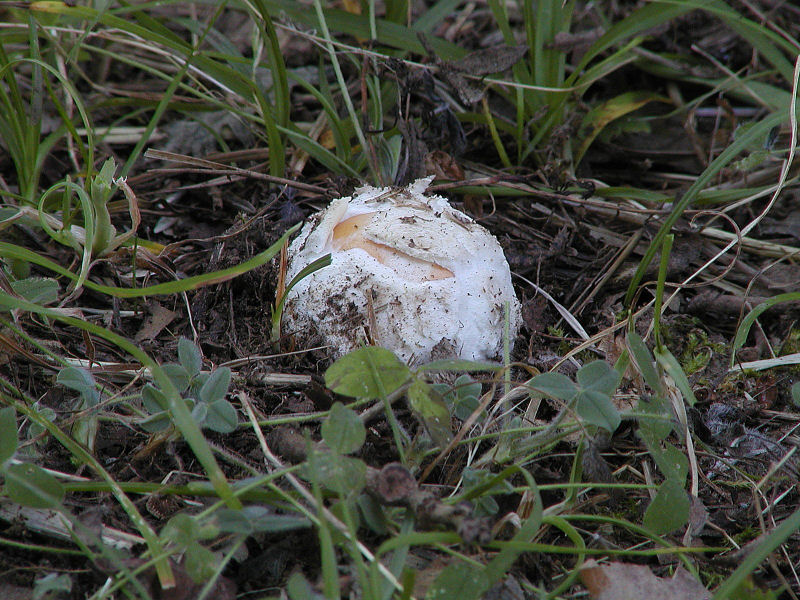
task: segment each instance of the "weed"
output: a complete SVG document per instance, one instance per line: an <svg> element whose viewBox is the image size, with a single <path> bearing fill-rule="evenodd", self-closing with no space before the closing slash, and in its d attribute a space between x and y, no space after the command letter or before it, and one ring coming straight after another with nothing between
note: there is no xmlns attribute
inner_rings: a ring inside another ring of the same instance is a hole
<svg viewBox="0 0 800 600"><path fill-rule="evenodd" d="M202 360L199 350L192 342L185 338L180 338L178 344L179 363L165 363L162 368L180 394L193 419L200 427L221 433L229 433L235 430L238 424L238 419L235 408L226 398L230 386L231 372L227 367L218 368L209 372L201 370ZM146 431L153 433L161 431L172 426L173 422L169 410L169 404L165 392L152 384L146 384L141 391L142 403L149 416L139 421L139 425Z"/></svg>

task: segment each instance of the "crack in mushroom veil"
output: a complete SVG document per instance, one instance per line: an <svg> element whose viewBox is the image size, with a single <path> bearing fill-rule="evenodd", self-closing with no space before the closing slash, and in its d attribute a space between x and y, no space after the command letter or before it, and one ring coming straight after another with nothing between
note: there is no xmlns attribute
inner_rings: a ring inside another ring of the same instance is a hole
<svg viewBox="0 0 800 600"><path fill-rule="evenodd" d="M362 187L352 196L337 199L310 219L289 248L288 280L315 260L331 252L331 264L298 282L287 297L285 331L294 334L302 345L305 338L328 345L334 358L361 346L368 338L410 362L428 362L434 348L452 347L452 357L483 361L501 356L506 302L510 304L509 333L513 341L521 324L520 306L513 289L509 267L498 240L464 213L452 208L444 197L423 195L432 178L425 178L402 189Z"/></svg>

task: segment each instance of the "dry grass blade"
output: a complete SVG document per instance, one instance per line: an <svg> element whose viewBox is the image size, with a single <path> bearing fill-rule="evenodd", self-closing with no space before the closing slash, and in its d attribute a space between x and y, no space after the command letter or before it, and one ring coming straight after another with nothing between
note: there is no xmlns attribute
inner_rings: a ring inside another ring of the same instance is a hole
<svg viewBox="0 0 800 600"><path fill-rule="evenodd" d="M173 153L160 150L149 149L143 154L147 158L169 161L196 167L198 169L183 169L176 172L190 172L218 174L222 177L228 177L233 174L243 178L257 179L323 195L328 192L325 188L262 173L246 169L238 168L208 160Z"/></svg>

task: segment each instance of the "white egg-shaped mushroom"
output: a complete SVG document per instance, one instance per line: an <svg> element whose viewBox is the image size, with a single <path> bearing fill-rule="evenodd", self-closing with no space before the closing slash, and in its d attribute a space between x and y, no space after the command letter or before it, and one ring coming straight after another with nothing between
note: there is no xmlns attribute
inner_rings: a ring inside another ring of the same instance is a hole
<svg viewBox="0 0 800 600"><path fill-rule="evenodd" d="M328 208L312 216L289 247L287 282L309 264L330 252L332 264L299 281L287 296L283 331L294 334L300 341L318 341L332 348L332 354L338 357L368 342L388 348L409 363L424 363L432 358L457 357L472 360L497 359L502 353L506 302L509 307L509 333L512 344L520 326L520 306L513 289L509 267L498 240L464 213L452 208L443 197L423 195L432 178L425 178L404 189L361 187L354 196L335 199Z"/></svg>

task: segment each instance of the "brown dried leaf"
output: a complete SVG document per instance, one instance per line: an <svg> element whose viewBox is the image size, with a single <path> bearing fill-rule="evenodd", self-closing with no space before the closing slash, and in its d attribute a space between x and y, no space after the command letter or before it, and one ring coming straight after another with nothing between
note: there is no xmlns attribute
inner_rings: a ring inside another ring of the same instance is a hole
<svg viewBox="0 0 800 600"><path fill-rule="evenodd" d="M708 520L709 515L702 501L697 496L690 496L689 530L690 530L693 537L699 536L702 532Z"/></svg>
<svg viewBox="0 0 800 600"><path fill-rule="evenodd" d="M343 0L342 4L345 11L352 14L358 15L362 14L362 8L361 3L357 0Z"/></svg>
<svg viewBox="0 0 800 600"><path fill-rule="evenodd" d="M435 150L425 155L425 170L427 175L434 175L437 179L448 179L456 181L463 180L465 176L463 169L459 163L449 154L441 150Z"/></svg>
<svg viewBox="0 0 800 600"><path fill-rule="evenodd" d="M268 441L269 445L275 452L279 456L292 464L297 464L303 461L307 458L307 445L306 440L302 433L296 429L290 426L279 426L272 430L268 437Z"/></svg>
<svg viewBox="0 0 800 600"><path fill-rule="evenodd" d="M410 497L418 491L418 486L416 481L409 471L399 463L388 463L373 477L368 477L367 490L383 504L392 505L402 504L408 502Z"/></svg>
<svg viewBox="0 0 800 600"><path fill-rule="evenodd" d="M471 105L481 100L484 95L484 91L483 87L475 84L468 80L458 72L451 69L445 69L444 66L440 72L441 77L454 89L462 102L467 105Z"/></svg>
<svg viewBox="0 0 800 600"><path fill-rule="evenodd" d="M176 318L177 314L155 302L150 305L150 314L146 317L142 326L133 339L138 343L155 339L162 330L171 322Z"/></svg>
<svg viewBox="0 0 800 600"><path fill-rule="evenodd" d="M523 57L527 51L527 45L509 46L504 45L475 51L458 60L450 62L442 61L436 54L426 37L422 34L418 34L418 38L426 51L434 60L439 67L439 74L456 92L463 104L471 105L481 100L484 94L484 87L467 80L462 74L466 74L479 77L507 70Z"/></svg>
<svg viewBox="0 0 800 600"><path fill-rule="evenodd" d="M800 211L795 210L787 215L785 219L780 220L770 217L765 217L760 227L763 235L780 235L793 237L800 242Z"/></svg>
<svg viewBox="0 0 800 600"><path fill-rule="evenodd" d="M525 44L514 46L499 46L475 51L458 60L446 64L450 69L479 77L507 70L522 58L526 53L529 47Z"/></svg>
<svg viewBox="0 0 800 600"><path fill-rule="evenodd" d="M510 576L497 583L490 588L483 597L482 600L524 600L526 595L517 579L512 576Z"/></svg>
<svg viewBox="0 0 800 600"><path fill-rule="evenodd" d="M403 145L401 158L395 179L394 184L398 186L404 186L423 176L425 172L425 156L428 151L419 128L413 120L406 120L400 119L397 123L397 127L403 137Z"/></svg>
<svg viewBox="0 0 800 600"><path fill-rule="evenodd" d="M768 292L776 293L779 292L792 292L797 290L800 279L800 265L794 264L778 264L769 269L766 274L758 279L757 283L765 287Z"/></svg>
<svg viewBox="0 0 800 600"><path fill-rule="evenodd" d="M679 568L671 579L656 577L647 566L615 562L603 565L589 559L580 570L580 577L593 599L598 600L688 600L711 600L712 594L683 568Z"/></svg>

